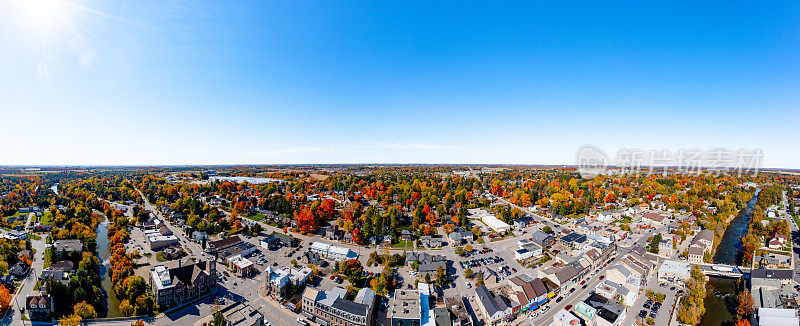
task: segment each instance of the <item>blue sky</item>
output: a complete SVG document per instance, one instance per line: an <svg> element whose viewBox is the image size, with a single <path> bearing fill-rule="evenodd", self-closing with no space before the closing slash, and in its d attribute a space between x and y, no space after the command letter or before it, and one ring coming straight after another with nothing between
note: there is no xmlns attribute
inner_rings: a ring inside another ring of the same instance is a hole
<svg viewBox="0 0 800 326"><path fill-rule="evenodd" d="M198 1L0 0L0 113L3 117L0 164L215 164L238 163L472 163L573 164L579 146L590 144L612 153L621 148L663 149L760 148L764 153L763 166L800 168L796 123L800 120L800 4L793 1L772 1L763 3L674 1L650 2L529 2L513 3L380 1L352 2ZM31 1L47 8L30 8Z"/></svg>

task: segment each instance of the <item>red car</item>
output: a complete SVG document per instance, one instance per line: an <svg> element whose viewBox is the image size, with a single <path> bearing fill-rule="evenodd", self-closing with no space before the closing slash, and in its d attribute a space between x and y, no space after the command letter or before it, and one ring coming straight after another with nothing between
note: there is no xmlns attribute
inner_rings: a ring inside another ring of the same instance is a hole
<svg viewBox="0 0 800 326"><path fill-rule="evenodd" d="M565 310L570 310L572 307L572 305L567 305L566 307L565 305Z"/></svg>
<svg viewBox="0 0 800 326"><path fill-rule="evenodd" d="M603 280L604 278L604 276L600 276L599 279L599 280Z"/></svg>
<svg viewBox="0 0 800 326"><path fill-rule="evenodd" d="M586 281L584 280L585 281L581 281L580 285L584 285Z"/></svg>

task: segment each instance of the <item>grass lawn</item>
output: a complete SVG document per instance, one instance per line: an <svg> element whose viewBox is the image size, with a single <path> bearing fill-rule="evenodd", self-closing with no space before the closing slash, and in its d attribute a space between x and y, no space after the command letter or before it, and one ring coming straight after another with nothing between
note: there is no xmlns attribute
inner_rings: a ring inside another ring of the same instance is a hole
<svg viewBox="0 0 800 326"><path fill-rule="evenodd" d="M44 256L43 268L47 268L51 266L52 263L50 259L50 252L54 251L52 247L47 247L45 251Z"/></svg>
<svg viewBox="0 0 800 326"><path fill-rule="evenodd" d="M411 241L400 241L394 244L392 244L392 248L400 248L413 247L413 240Z"/></svg>
<svg viewBox="0 0 800 326"><path fill-rule="evenodd" d="M157 252L159 253L156 253L156 260L159 262L164 262L168 261L168 260L164 258L161 252Z"/></svg>
<svg viewBox="0 0 800 326"><path fill-rule="evenodd" d="M43 214L40 220L40 223L43 225L53 225L54 221L53 220L52 214Z"/></svg>
<svg viewBox="0 0 800 326"><path fill-rule="evenodd" d="M41 236L36 234L29 234L28 237L32 240L41 240Z"/></svg>
<svg viewBox="0 0 800 326"><path fill-rule="evenodd" d="M251 216L246 216L246 218L256 221L260 221L264 219L265 217L265 215L260 213L258 213Z"/></svg>
<svg viewBox="0 0 800 326"><path fill-rule="evenodd" d="M147 252L143 254L144 256L148 257L148 258L152 256L152 253L148 252Z"/></svg>

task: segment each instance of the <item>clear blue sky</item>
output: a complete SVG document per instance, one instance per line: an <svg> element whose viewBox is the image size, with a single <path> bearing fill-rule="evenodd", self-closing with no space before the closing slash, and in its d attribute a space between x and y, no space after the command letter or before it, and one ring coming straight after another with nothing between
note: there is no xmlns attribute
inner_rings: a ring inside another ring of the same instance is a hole
<svg viewBox="0 0 800 326"><path fill-rule="evenodd" d="M0 0L0 133L0 164L171 164L375 162L573 164L578 147L589 143L612 153L623 147L677 150L683 148L762 148L765 166L800 168L797 124L800 119L800 4L796 1L738 2L659 1L639 2L599 2L529 1L513 4L424 1L283 1L198 1Z"/></svg>

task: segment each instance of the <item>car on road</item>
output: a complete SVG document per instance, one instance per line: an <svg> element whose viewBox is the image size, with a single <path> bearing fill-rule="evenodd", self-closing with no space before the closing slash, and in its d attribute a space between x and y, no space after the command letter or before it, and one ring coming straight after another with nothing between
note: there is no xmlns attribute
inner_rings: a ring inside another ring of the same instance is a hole
<svg viewBox="0 0 800 326"><path fill-rule="evenodd" d="M563 299L563 297L558 297L555 302L558 303L562 301Z"/></svg>
<svg viewBox="0 0 800 326"><path fill-rule="evenodd" d="M576 288L572 288L572 290L571 288L569 292L571 293L575 292Z"/></svg>
<svg viewBox="0 0 800 326"><path fill-rule="evenodd" d="M572 305L567 305L566 307L565 305L565 310L570 310L572 307Z"/></svg>
<svg viewBox="0 0 800 326"><path fill-rule="evenodd" d="M303 319L299 317L295 320L297 320L297 324L298 323L301 325L308 326L309 324L308 322Z"/></svg>
<svg viewBox="0 0 800 326"><path fill-rule="evenodd" d="M542 310L543 313L548 311L550 308L549 306L545 306Z"/></svg>
<svg viewBox="0 0 800 326"><path fill-rule="evenodd" d="M638 313L638 317L642 318L646 318L647 314L648 314L647 310L642 310Z"/></svg>
<svg viewBox="0 0 800 326"><path fill-rule="evenodd" d="M584 280L582 281L581 281L580 285L583 285L587 282Z"/></svg>
<svg viewBox="0 0 800 326"><path fill-rule="evenodd" d="M586 289L588 286L588 284L584 284L582 287L582 289Z"/></svg>
<svg viewBox="0 0 800 326"><path fill-rule="evenodd" d="M604 277L602 274L599 278L599 280L603 280L604 278Z"/></svg>

